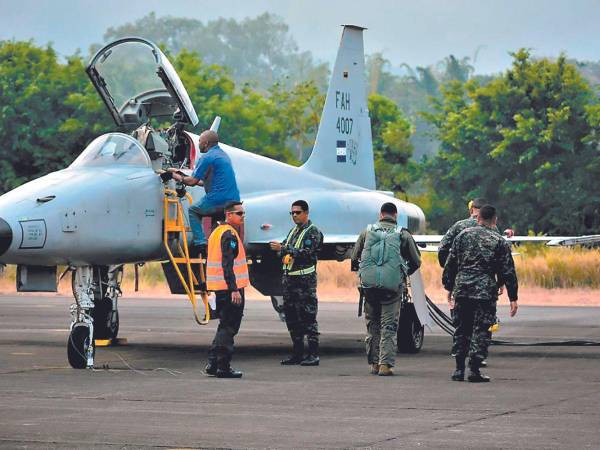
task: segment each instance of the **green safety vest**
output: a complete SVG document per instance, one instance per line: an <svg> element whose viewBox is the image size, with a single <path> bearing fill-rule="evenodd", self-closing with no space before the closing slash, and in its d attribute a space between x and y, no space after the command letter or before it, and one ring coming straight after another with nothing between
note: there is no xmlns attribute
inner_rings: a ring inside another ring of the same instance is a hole
<svg viewBox="0 0 600 450"><path fill-rule="evenodd" d="M405 282L408 269L407 264L401 254L401 234L402 228L397 226L390 228L383 227L378 224L368 225L363 250L361 256L359 267L359 275L362 288L374 288L397 292L401 289Z"/></svg>
<svg viewBox="0 0 600 450"><path fill-rule="evenodd" d="M283 271L288 275L296 276L301 275L306 275L312 273L316 271L316 267L315 265L302 269L294 271L291 271L294 262L293 257L289 264L283 264ZM308 230L315 226L311 222L311 225L303 230L298 236L295 241L293 245L294 249L298 249L301 247L304 237ZM286 241L287 244L290 244L290 240L296 228L292 228L288 234Z"/></svg>

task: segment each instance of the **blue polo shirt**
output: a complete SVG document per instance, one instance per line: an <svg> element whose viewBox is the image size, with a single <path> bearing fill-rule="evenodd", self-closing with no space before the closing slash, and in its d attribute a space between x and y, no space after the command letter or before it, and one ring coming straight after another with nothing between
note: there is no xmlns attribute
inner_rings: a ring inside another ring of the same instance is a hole
<svg viewBox="0 0 600 450"><path fill-rule="evenodd" d="M229 201L239 201L240 197L231 160L227 154L216 144L208 150L199 160L198 164L192 175L193 177L203 181L207 199L215 204L223 204Z"/></svg>

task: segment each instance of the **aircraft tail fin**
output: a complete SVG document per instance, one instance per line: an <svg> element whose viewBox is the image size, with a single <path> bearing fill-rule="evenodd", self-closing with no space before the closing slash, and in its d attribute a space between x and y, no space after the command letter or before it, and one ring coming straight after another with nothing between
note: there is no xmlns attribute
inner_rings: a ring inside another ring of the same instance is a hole
<svg viewBox="0 0 600 450"><path fill-rule="evenodd" d="M310 156L302 168L315 173L370 189L375 189L375 179L371 127L367 102L367 90L364 69L363 28L351 25L344 25L341 41L331 77L314 147Z"/></svg>

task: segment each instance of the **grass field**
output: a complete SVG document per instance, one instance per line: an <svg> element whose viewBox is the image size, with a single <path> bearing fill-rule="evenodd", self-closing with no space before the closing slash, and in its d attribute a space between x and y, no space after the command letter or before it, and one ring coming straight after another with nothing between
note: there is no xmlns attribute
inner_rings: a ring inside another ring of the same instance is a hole
<svg viewBox="0 0 600 450"><path fill-rule="evenodd" d="M537 245L528 245L515 248L514 258L523 299L528 296L538 298L531 303L554 304L567 297L571 298L570 304L600 304L600 249L558 248L550 248ZM356 287L357 281L356 274L350 272L349 261L340 262L324 261L319 263L318 270L320 298L331 300L353 300L357 298ZM139 283L141 295L167 295L169 291L159 263L149 263L139 268L140 279ZM446 295L440 282L442 270L437 263L437 253L423 253L422 271L427 293L438 302ZM15 267L10 265L0 277L0 293L15 293ZM132 266L126 266L123 288L125 295L134 295L134 271ZM59 292L70 295L70 277L66 276L61 283ZM250 295L259 296L258 292L251 292Z"/></svg>

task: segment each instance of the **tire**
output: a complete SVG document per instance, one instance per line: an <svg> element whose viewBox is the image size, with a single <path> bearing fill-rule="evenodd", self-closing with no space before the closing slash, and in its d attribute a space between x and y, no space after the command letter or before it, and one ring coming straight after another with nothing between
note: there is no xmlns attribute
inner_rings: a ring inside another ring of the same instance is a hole
<svg viewBox="0 0 600 450"><path fill-rule="evenodd" d="M93 319L94 327L94 339L114 339L117 337L119 329L119 316L118 311L112 309L112 302L108 297L95 302L94 307L91 312L91 315Z"/></svg>
<svg viewBox="0 0 600 450"><path fill-rule="evenodd" d="M87 367L87 358L86 354L90 344L93 349L92 351L95 355L95 345L93 341L90 343L89 334L89 326L83 323L76 323L73 327L68 339L67 347L68 361L72 368L79 369L83 369Z"/></svg>
<svg viewBox="0 0 600 450"><path fill-rule="evenodd" d="M422 348L424 340L424 326L420 323L413 304L411 303L402 303L397 335L397 343L398 351L402 353L418 353Z"/></svg>

